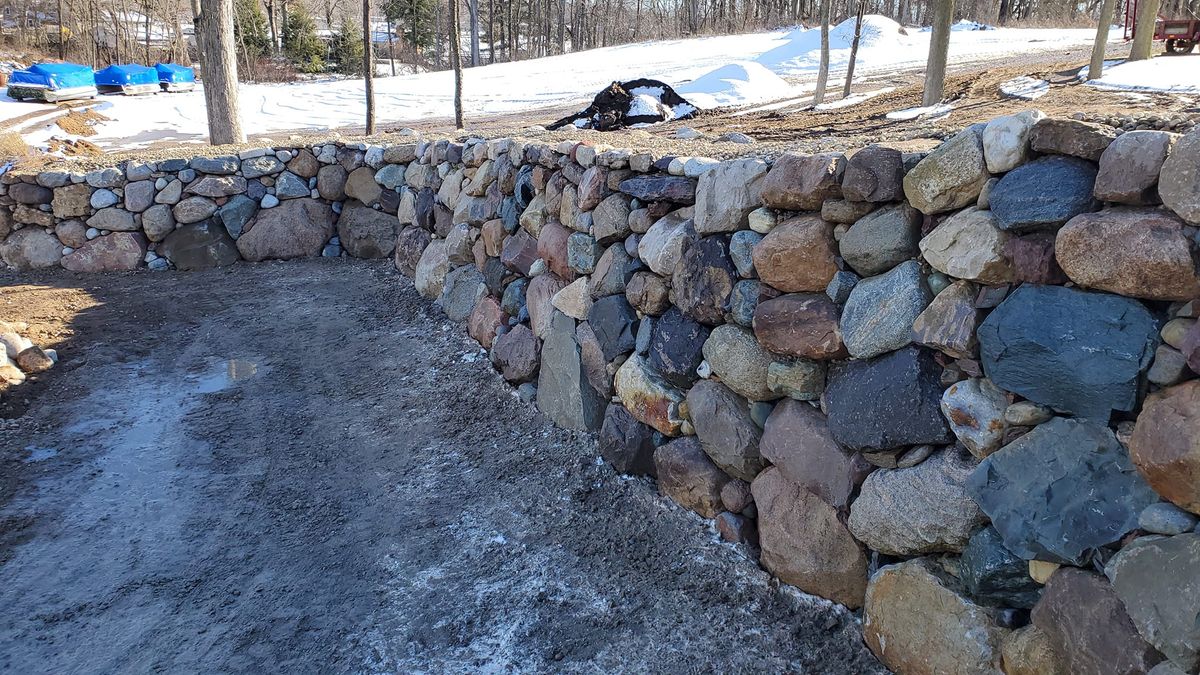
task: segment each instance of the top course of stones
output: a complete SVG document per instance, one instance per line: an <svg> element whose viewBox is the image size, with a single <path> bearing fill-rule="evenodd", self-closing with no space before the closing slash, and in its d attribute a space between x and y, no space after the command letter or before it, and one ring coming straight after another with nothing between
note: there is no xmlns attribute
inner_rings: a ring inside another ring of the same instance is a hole
<svg viewBox="0 0 1200 675"><path fill-rule="evenodd" d="M599 433L599 453L619 472L654 475L663 494L715 522L723 537L748 545L779 580L863 612L865 640L885 664L898 672L1195 673L1200 665L1200 329L1200 132L1128 131L1029 111L969 127L929 152L879 143L852 152L718 160L517 139L415 140L388 146L332 144L255 149L228 156L137 162L91 171L8 172L0 181L0 259L17 272L60 266L72 271L179 270L322 255L389 259L484 348L501 375L561 427Z"/></svg>

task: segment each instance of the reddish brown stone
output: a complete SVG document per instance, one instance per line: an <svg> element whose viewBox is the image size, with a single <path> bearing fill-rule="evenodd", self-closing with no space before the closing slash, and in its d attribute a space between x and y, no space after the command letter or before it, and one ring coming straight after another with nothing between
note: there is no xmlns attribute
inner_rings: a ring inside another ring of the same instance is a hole
<svg viewBox="0 0 1200 675"><path fill-rule="evenodd" d="M832 438L824 414L807 403L786 398L774 410L768 418L759 448L763 456L776 466L790 481L811 492L836 509L843 511L848 507L852 495L873 468L857 453L847 452Z"/></svg>
<svg viewBox="0 0 1200 675"><path fill-rule="evenodd" d="M722 488L721 495L722 503L727 510L736 513L741 513L749 506L753 504L753 497L751 493L750 483L737 479L732 479Z"/></svg>
<svg viewBox="0 0 1200 675"><path fill-rule="evenodd" d="M1200 514L1200 380L1193 380L1163 390L1149 397L1140 414L1129 444L1130 455L1135 465L1153 489L1164 498L1189 511Z"/></svg>
<svg viewBox="0 0 1200 675"><path fill-rule="evenodd" d="M493 343L491 358L493 365L498 369L505 380L515 384L534 381L537 377L540 361L540 341L525 324L519 324L508 331L496 337Z"/></svg>
<svg viewBox="0 0 1200 675"><path fill-rule="evenodd" d="M478 300L468 319L467 326L469 335L474 339L485 349L490 349L498 328L506 323L507 317L500 308L499 304L493 297L485 296Z"/></svg>
<svg viewBox="0 0 1200 675"><path fill-rule="evenodd" d="M721 489L729 479L705 454L698 440L693 437L683 437L661 446L655 451L654 456L660 492L684 507L694 511L707 518L712 518L722 511Z"/></svg>
<svg viewBox="0 0 1200 675"><path fill-rule="evenodd" d="M761 281L783 292L802 292L815 293L824 292L830 281L838 270L836 261L838 246L833 237L833 227L816 216L800 216L785 221L774 228L753 248L752 259Z"/></svg>
<svg viewBox="0 0 1200 675"><path fill-rule="evenodd" d="M516 233L504 240L500 256L501 263L508 269L517 272L525 276L529 276L531 267L538 257L538 242L523 229L518 229Z"/></svg>
<svg viewBox="0 0 1200 675"><path fill-rule="evenodd" d="M848 357L839 327L839 309L825 294L789 294L758 303L754 314L753 325L756 338L763 347L774 353L817 360L843 359Z"/></svg>
<svg viewBox="0 0 1200 675"><path fill-rule="evenodd" d="M758 545L758 537L757 528L754 521L744 516L728 512L721 512L716 519L716 527L723 540L734 543L744 543L752 545Z"/></svg>
<svg viewBox="0 0 1200 675"><path fill-rule="evenodd" d="M904 200L903 184L904 170L903 154L899 149L878 145L870 145L854 153L847 158L842 184L842 193L846 199L859 202L887 202Z"/></svg>
<svg viewBox="0 0 1200 675"><path fill-rule="evenodd" d="M116 232L91 240L82 247L62 258L61 263L64 268L77 272L103 272L122 271L135 269L141 264L147 248L147 241L141 233L123 232Z"/></svg>
<svg viewBox="0 0 1200 675"><path fill-rule="evenodd" d="M431 234L417 226L410 226L405 228L398 234L394 256L394 264L399 271L406 276L411 278L415 276L416 267L421 256L431 239Z"/></svg>
<svg viewBox="0 0 1200 675"><path fill-rule="evenodd" d="M526 304L529 315L531 329L538 338L546 339L550 327L551 319L555 310L552 304L553 297L561 290L566 287L567 283L552 273L546 273L534 278L529 284L526 293Z"/></svg>
<svg viewBox="0 0 1200 675"><path fill-rule="evenodd" d="M838 152L813 155L802 155L794 153L786 153L775 160L762 183L762 201L767 207L790 210L811 211L821 210L822 203L827 199L842 197L841 180L845 164L844 156Z"/></svg>
<svg viewBox="0 0 1200 675"><path fill-rule="evenodd" d="M1003 255L1010 263L1014 271L1015 281L1039 284L1049 284L1060 285L1066 282L1067 278L1055 257L1055 234L1047 232L1039 232L1023 236L1010 238L1005 244Z"/></svg>
<svg viewBox="0 0 1200 675"><path fill-rule="evenodd" d="M481 237L485 254L491 257L500 257L503 245L507 235L502 220L495 219L487 222L482 226Z"/></svg>
<svg viewBox="0 0 1200 675"><path fill-rule="evenodd" d="M568 263L568 241L571 231L554 221L549 221L543 226L537 241L537 255L544 260L549 270L567 281L573 281L576 277L576 273L570 267Z"/></svg>
<svg viewBox="0 0 1200 675"><path fill-rule="evenodd" d="M770 467L759 474L751 485L757 509L762 565L782 581L796 586L802 590L843 604L853 610L862 606L866 590L868 561L865 550L853 537L840 519L837 511L818 497L788 480L778 467Z"/></svg>

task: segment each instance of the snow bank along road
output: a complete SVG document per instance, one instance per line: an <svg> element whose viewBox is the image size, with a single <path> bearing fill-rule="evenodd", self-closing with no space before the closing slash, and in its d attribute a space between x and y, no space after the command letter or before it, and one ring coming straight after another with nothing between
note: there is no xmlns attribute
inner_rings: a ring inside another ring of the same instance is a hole
<svg viewBox="0 0 1200 675"><path fill-rule="evenodd" d="M803 95L816 77L819 60L819 28L641 43L469 69L465 77L465 108L473 116L487 116L583 102L612 81L648 77L664 80L702 108L757 103ZM362 125L364 113L361 81L330 80L291 84L243 85L241 102L245 130L253 135L303 129L331 129ZM104 96L98 111L114 120L101 125L92 141L107 149L131 149L162 141L205 142L206 119L202 91L140 98ZM953 63L988 60L1003 56L1091 45L1094 30L1033 29L970 30L975 26L963 24L952 34L950 57ZM378 116L383 123L452 115L452 72L435 72L378 79L376 86ZM924 67L930 33L913 27L901 32L899 24L881 16L868 16L855 70L859 77ZM833 29L831 63L834 76L846 66L853 29L852 19ZM29 142L39 144L64 132L52 124L38 123L21 128ZM0 121L27 113L32 107L0 96Z"/></svg>
<svg viewBox="0 0 1200 675"><path fill-rule="evenodd" d="M649 482L620 477L596 461L592 439L557 429L510 393L467 337L446 324L387 263L324 259L181 273L110 275L82 286L70 275L0 279L13 303L0 303L0 320L15 312L45 323L58 306L89 306L71 318L74 339L58 346L63 361L33 395L27 415L0 424L0 671L16 673L365 672L880 672L846 611L797 594L777 591L742 549L719 543L707 524L657 495Z"/></svg>

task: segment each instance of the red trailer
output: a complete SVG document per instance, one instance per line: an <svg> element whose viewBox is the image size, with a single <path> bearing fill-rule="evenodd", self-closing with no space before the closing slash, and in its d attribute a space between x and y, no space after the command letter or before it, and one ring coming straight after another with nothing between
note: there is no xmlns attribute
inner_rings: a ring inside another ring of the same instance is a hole
<svg viewBox="0 0 1200 675"><path fill-rule="evenodd" d="M1200 18L1175 18L1169 19L1159 15L1155 24L1154 40L1165 42L1165 54L1186 54L1192 51L1195 46L1200 43ZM1125 11L1124 36L1127 41L1133 39L1136 31L1136 19L1139 3L1135 0L1126 3Z"/></svg>

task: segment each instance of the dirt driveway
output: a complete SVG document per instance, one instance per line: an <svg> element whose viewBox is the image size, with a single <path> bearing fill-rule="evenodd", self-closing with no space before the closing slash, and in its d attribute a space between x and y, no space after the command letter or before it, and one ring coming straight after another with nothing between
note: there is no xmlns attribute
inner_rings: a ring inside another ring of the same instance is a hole
<svg viewBox="0 0 1200 675"><path fill-rule="evenodd" d="M492 374L482 353L429 306L385 263L318 261L252 265L207 272L90 276L0 277L0 318L33 323L34 339L61 350L61 366L19 392L0 422L0 670L13 673L222 672L871 672L879 670L846 611L774 586L741 549L720 543L707 523L660 498L649 481L622 478L597 462L592 438L555 429Z"/></svg>

